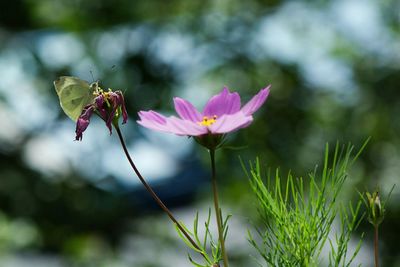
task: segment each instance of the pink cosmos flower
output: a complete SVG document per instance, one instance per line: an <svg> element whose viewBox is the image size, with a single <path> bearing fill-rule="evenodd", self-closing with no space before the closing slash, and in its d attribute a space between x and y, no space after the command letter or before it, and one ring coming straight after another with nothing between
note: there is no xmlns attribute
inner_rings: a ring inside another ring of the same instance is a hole
<svg viewBox="0 0 400 267"><path fill-rule="evenodd" d="M154 111L141 111L139 113L140 120L136 122L147 128L159 131L171 133L178 135L183 135L197 137L208 135L223 135L248 126L253 120L252 114L259 109L268 97L270 86L259 91L248 103L246 103L242 108L239 94L235 92L231 93L226 86L220 93L210 98L204 108L203 112L199 112L191 103L181 98L175 97L174 99L175 109L180 118L174 116L166 117Z"/></svg>

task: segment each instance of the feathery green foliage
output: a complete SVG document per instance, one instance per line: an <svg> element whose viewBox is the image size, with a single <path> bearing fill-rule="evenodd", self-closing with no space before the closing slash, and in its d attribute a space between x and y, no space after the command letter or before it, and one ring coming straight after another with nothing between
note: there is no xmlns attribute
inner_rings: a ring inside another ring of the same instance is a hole
<svg viewBox="0 0 400 267"><path fill-rule="evenodd" d="M189 230L182 222L180 223L184 228L187 233L194 239L198 248L195 248L187 239L182 233L178 227L175 228L181 238L189 248L203 256L203 263L201 264L196 261L189 255L188 256L189 260L194 266L198 267L202 267L219 266L218 263L222 260L221 249L221 245L218 238L214 239L210 230L211 213L211 209L209 209L207 218L204 224L205 228L205 232L203 237L200 237L199 230L199 217L197 212L193 224L193 231ZM228 230L228 221L232 215L228 215L223 222L223 228L224 238L225 240Z"/></svg>
<svg viewBox="0 0 400 267"><path fill-rule="evenodd" d="M305 178L293 176L290 171L284 181L278 168L273 179L269 173L264 182L259 160L254 163L250 163L250 172L243 166L250 181L250 185L256 196L260 215L264 226L262 230L257 227L256 231L263 242L257 242L249 230L249 241L269 266L303 266L320 266L322 261L321 256L322 249L329 243L331 250L329 256L329 267L349 266L360 249L361 240L349 259L348 257L348 245L352 233L357 227L361 220L360 212L361 200L353 207L352 203L344 204L339 200L339 195L348 176L348 170L365 147L367 140L357 154L353 155L354 146L350 145L341 148L337 143L331 160L329 156L329 148L327 144L322 172L318 172L317 168ZM339 228L334 234L333 227L337 220L340 224Z"/></svg>

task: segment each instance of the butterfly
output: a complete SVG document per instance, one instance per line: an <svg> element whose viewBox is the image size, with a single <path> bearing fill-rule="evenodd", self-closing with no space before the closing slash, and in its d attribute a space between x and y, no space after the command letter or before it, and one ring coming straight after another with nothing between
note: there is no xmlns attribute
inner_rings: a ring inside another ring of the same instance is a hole
<svg viewBox="0 0 400 267"><path fill-rule="evenodd" d="M54 81L54 86L60 101L60 105L66 115L76 122L78 118L81 114L84 107L93 102L99 89L98 81L90 84L88 82L72 76L62 76Z"/></svg>

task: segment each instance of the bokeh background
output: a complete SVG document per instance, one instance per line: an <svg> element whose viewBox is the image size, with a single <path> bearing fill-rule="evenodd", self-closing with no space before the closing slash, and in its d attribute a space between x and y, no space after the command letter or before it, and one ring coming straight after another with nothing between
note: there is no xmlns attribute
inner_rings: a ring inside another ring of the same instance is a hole
<svg viewBox="0 0 400 267"><path fill-rule="evenodd" d="M400 2L393 0L282 1L278 0L217 1L39 0L0 1L0 266L124 266L153 267L189 266L186 256L187 250L177 237L173 226L147 194L131 171L115 135L110 136L100 119L94 118L81 143L73 141L75 125L62 113L52 83L59 75L74 75L91 82L99 79L104 87L124 90L130 119L122 128L135 161L149 182L182 221L190 225L197 210L202 217L212 205L207 152L188 138L152 132L136 125L137 111L150 109L173 113L172 95L189 99L199 108L225 85L241 93L243 102L268 84L273 84L270 96L250 127L229 136L228 144L236 149L219 150L217 159L221 200L224 209L233 214L228 245L233 266L256 266L252 256L257 254L246 242L246 229L257 217L255 204L239 162L239 156L246 162L258 156L268 169L280 167L283 172L291 171L303 176L321 162L326 142L354 143L358 147L371 135L371 141L355 167L347 188L346 198L357 198L357 191L371 190L379 186L384 196L400 177ZM400 221L399 190L395 189L387 208L387 215L381 229L382 266L400 266L400 255L398 246ZM358 262L371 267L372 230L366 222L360 226L360 233L365 231L365 240Z"/></svg>

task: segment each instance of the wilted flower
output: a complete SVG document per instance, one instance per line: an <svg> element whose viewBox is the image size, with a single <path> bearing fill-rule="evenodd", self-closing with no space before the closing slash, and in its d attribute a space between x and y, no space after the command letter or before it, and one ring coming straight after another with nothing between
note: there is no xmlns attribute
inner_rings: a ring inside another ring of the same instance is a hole
<svg viewBox="0 0 400 267"><path fill-rule="evenodd" d="M88 126L90 122L90 118L92 115L94 110L94 106L93 105L89 105L84 108L81 115L79 117L76 124L76 140L82 140L82 134L86 129Z"/></svg>
<svg viewBox="0 0 400 267"><path fill-rule="evenodd" d="M86 106L83 110L77 121L76 126L76 136L75 140L82 140L82 135L88 126L90 122L90 117L94 112L105 121L111 135L112 131L112 124L114 120L118 120L122 114L123 120L125 124L128 118L123 95L121 91L117 91L113 92L110 88L106 93L101 89L95 92L96 96L93 103Z"/></svg>
<svg viewBox="0 0 400 267"><path fill-rule="evenodd" d="M270 86L263 89L241 108L241 102L239 94L235 92L231 93L226 87L217 95L211 97L205 106L203 112L199 112L191 103L183 99L176 97L174 99L175 109L180 118L174 116L166 117L154 111L140 111L139 114L140 119L138 123L143 126L151 129L180 135L195 136L197 141L208 148L215 148L220 142L224 134L229 133L248 126L253 120L252 114L260 108L267 98L269 94L269 90Z"/></svg>

